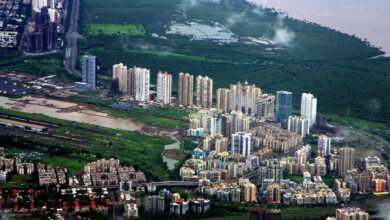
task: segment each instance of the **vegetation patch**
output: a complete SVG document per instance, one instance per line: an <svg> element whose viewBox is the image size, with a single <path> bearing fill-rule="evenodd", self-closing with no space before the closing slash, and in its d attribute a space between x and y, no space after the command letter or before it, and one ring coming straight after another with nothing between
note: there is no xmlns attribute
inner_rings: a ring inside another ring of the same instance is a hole
<svg viewBox="0 0 390 220"><path fill-rule="evenodd" d="M120 35L135 36L141 36L145 35L146 31L142 25L140 24L106 24L94 23L90 23L85 26L85 27L88 33L90 34L97 35L101 34L110 35L116 34Z"/></svg>
<svg viewBox="0 0 390 220"><path fill-rule="evenodd" d="M79 124L69 121L52 118L44 115L24 113L0 108L1 112L16 116L52 123L57 123L60 127L51 131L52 135L67 137L78 139L85 148L70 146L65 143L51 142L37 138L32 139L7 135L0 136L0 141L2 145L10 149L10 153L17 152L21 152L36 151L44 153L40 161L44 162L46 165L51 164L55 166L60 166L68 168L73 173L81 173L84 165L89 162L104 158L115 158L120 159L122 163L144 171L146 176L152 180L165 180L169 179L169 174L166 165L162 160L161 153L166 145L174 143L173 140L145 135L135 132L113 129L82 123Z"/></svg>

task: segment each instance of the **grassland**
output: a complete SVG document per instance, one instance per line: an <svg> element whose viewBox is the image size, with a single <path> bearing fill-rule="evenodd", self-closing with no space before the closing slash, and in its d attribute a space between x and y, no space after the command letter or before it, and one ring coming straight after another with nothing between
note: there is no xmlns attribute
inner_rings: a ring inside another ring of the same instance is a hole
<svg viewBox="0 0 390 220"><path fill-rule="evenodd" d="M22 113L10 110L0 109L2 112L21 117L34 119L47 122L54 122L60 125L59 129L54 129L51 134L60 136L76 138L81 141L83 145L88 146L87 148L83 148L70 146L65 143L49 142L38 138L34 139L29 139L21 137L9 136L0 136L2 145L14 151L36 151L46 153L40 161L57 166L59 165L67 167L74 173L79 173L86 162L104 158L115 158L120 159L122 163L133 166L137 169L144 171L147 176L153 180L167 180L169 176L166 166L162 160L161 153L165 145L173 143L175 141L167 139L145 135L139 133L113 129L86 124L76 124L73 122L53 118L42 115L34 114Z"/></svg>
<svg viewBox="0 0 390 220"><path fill-rule="evenodd" d="M86 29L88 29L88 33L96 35L103 34L111 35L114 34L122 34L128 36L141 36L145 35L146 31L142 25L126 24L108 24L90 23L85 26Z"/></svg>
<svg viewBox="0 0 390 220"><path fill-rule="evenodd" d="M301 183L303 180L303 176L301 175L287 175L289 176L285 176L284 179L289 179L289 180L297 183Z"/></svg>
<svg viewBox="0 0 390 220"><path fill-rule="evenodd" d="M33 176L12 175L10 181L5 183L0 183L0 189L4 189L15 188L15 187L20 188L29 188L33 186L34 184Z"/></svg>

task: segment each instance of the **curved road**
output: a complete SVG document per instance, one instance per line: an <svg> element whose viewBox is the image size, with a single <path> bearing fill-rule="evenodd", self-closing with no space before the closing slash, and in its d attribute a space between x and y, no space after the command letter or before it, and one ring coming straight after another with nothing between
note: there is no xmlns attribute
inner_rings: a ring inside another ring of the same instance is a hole
<svg viewBox="0 0 390 220"><path fill-rule="evenodd" d="M72 10L71 15L70 24L67 35L66 36L67 41L67 45L65 57L65 63L66 71L70 74L77 76L81 76L80 72L76 70L75 65L76 67L77 49L77 45L78 31L77 33L78 26L79 8L80 4L79 0L73 0L72 5Z"/></svg>

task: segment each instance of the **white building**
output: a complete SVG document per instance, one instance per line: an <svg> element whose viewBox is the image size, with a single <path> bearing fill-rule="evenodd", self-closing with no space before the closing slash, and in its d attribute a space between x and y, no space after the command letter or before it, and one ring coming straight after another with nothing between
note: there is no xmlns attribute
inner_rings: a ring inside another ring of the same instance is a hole
<svg viewBox="0 0 390 220"><path fill-rule="evenodd" d="M250 156L252 154L253 144L253 135L249 133L239 132L232 135L232 140L231 153L234 154L239 154L246 157Z"/></svg>
<svg viewBox="0 0 390 220"><path fill-rule="evenodd" d="M157 101L163 104L168 104L171 102L171 98L172 80L172 75L167 73L168 72L164 72L164 75L160 70L157 75Z"/></svg>
<svg viewBox="0 0 390 220"><path fill-rule="evenodd" d="M126 210L125 215L126 217L130 217L137 218L138 216L138 209L136 204L134 203L130 203L125 205L125 212Z"/></svg>
<svg viewBox="0 0 390 220"><path fill-rule="evenodd" d="M245 82L243 86L239 83L236 85L230 85L230 108L228 108L232 111L240 111L247 115L248 116L255 116L257 113L257 98L260 97L261 93L261 89L255 87L255 85L248 85L248 82Z"/></svg>
<svg viewBox="0 0 390 220"><path fill-rule="evenodd" d="M218 117L211 117L210 120L210 125L209 132L211 137L213 137L219 134L221 134L221 128L222 128L221 126L222 118Z"/></svg>
<svg viewBox="0 0 390 220"><path fill-rule="evenodd" d="M250 122L249 118L245 116L242 112L238 111L232 111L230 115L231 115L231 133L244 132L248 131L249 129Z"/></svg>
<svg viewBox="0 0 390 220"><path fill-rule="evenodd" d="M39 10L44 7L48 7L48 1L46 0L32 0L32 8L33 10L39 12L37 11L41 11Z"/></svg>
<svg viewBox="0 0 390 220"><path fill-rule="evenodd" d="M7 172L2 170L0 170L0 182L7 182Z"/></svg>
<svg viewBox="0 0 390 220"><path fill-rule="evenodd" d="M273 95L264 94L257 98L257 117L260 118L264 118L269 120L273 120L275 117L275 96Z"/></svg>
<svg viewBox="0 0 390 220"><path fill-rule="evenodd" d="M317 104L317 98L316 98L310 93L302 93L301 102L301 117L309 119L310 127L312 127L314 123L315 125L316 120Z"/></svg>
<svg viewBox="0 0 390 220"><path fill-rule="evenodd" d="M306 145L302 147L295 152L295 156L297 159L298 166L298 170L301 171L301 166L305 164L309 159L311 155L311 147L310 145Z"/></svg>
<svg viewBox="0 0 390 220"><path fill-rule="evenodd" d="M310 128L309 119L295 116L289 116L288 121L288 131L291 131L296 133L304 137L310 133Z"/></svg>
<svg viewBox="0 0 390 220"><path fill-rule="evenodd" d="M331 138L330 138L325 135L321 135L318 139L318 153L323 152L323 155L326 156L330 156L331 150Z"/></svg>
<svg viewBox="0 0 390 220"><path fill-rule="evenodd" d="M135 98L137 101L144 102L149 102L150 98L149 92L150 88L150 71L149 69L137 67L135 71L135 79L136 85Z"/></svg>

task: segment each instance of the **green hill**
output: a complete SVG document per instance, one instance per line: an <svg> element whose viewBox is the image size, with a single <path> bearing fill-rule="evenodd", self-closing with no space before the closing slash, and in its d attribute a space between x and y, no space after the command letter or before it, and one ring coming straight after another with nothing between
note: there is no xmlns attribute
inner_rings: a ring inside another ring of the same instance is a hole
<svg viewBox="0 0 390 220"><path fill-rule="evenodd" d="M266 92L274 92L281 89L292 91L296 108L299 104L300 92L312 92L319 100L319 111L344 115L348 112L350 116L385 122L390 122L390 58L367 59L384 53L355 37L315 24L293 19L269 9L260 8L241 0L138 0L82 0L81 5L81 27L80 54L97 54L101 68L99 73L109 75L113 64L122 62L130 66L135 65L149 67L155 74L159 69L168 71L176 77L179 72L208 75L214 79L215 87L228 87L230 83L247 80L262 88ZM216 34L226 34L233 37L235 42L227 44L214 39L198 40L192 35L179 35L176 24L191 26L190 22L195 22L199 25L191 28L191 32L195 29L200 33L210 34L210 28L216 30ZM115 31L119 24L134 27L128 31ZM98 30L92 28L97 25L104 27Z"/></svg>

